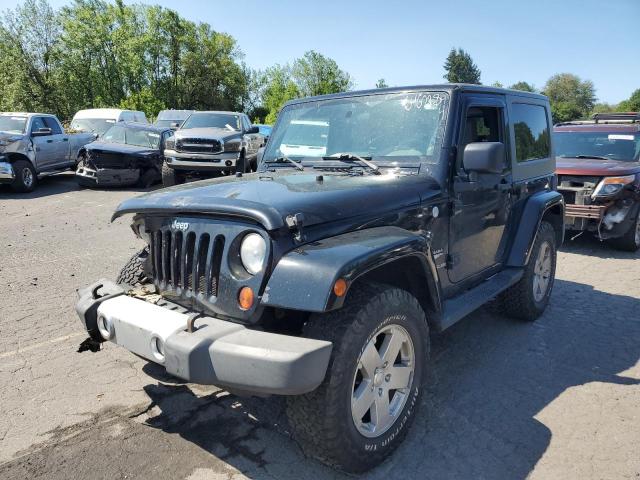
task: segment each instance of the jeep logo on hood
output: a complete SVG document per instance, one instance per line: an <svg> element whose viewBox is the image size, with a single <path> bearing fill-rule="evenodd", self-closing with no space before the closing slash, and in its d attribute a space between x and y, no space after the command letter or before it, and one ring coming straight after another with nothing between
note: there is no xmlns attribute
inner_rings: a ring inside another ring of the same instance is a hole
<svg viewBox="0 0 640 480"><path fill-rule="evenodd" d="M171 227L172 230L186 231L189 227L189 223L187 222L182 222L177 219L176 219L172 222Z"/></svg>

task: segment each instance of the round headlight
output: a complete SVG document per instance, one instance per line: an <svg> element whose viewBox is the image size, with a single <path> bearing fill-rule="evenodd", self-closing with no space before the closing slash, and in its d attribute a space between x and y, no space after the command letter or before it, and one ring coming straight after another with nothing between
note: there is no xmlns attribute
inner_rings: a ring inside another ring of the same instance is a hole
<svg viewBox="0 0 640 480"><path fill-rule="evenodd" d="M266 243L262 236L255 233L247 234L242 241L240 249L240 256L243 266L250 274L254 275L258 273L262 270L266 254Z"/></svg>

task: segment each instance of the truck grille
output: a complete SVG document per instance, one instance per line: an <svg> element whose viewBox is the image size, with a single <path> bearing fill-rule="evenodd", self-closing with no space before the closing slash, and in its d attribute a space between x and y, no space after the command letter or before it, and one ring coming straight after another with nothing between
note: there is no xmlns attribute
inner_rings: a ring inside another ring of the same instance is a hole
<svg viewBox="0 0 640 480"><path fill-rule="evenodd" d="M169 227L150 232L150 250L154 283L162 292L173 291L177 294L189 297L200 294L206 297L214 297L218 296L220 270L225 241L224 235L212 236L208 233L197 233L193 231L173 231Z"/></svg>
<svg viewBox="0 0 640 480"><path fill-rule="evenodd" d="M219 153L223 151L222 141L212 139L190 138L176 140L176 150L180 152L203 153Z"/></svg>

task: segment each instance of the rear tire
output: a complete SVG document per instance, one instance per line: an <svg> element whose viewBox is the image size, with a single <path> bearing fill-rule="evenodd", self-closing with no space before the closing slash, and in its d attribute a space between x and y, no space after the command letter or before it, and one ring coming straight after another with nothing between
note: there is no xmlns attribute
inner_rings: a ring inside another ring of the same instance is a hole
<svg viewBox="0 0 640 480"><path fill-rule="evenodd" d="M133 255L121 270L116 280L116 283L123 286L134 287L146 283L147 277L144 266L149 254L149 247L145 247L145 248Z"/></svg>
<svg viewBox="0 0 640 480"><path fill-rule="evenodd" d="M11 184L11 186L14 191L24 193L31 192L36 188L38 181L36 172L32 164L25 160L18 160L13 163L13 168L15 176L14 180Z"/></svg>
<svg viewBox="0 0 640 480"><path fill-rule="evenodd" d="M500 295L499 300L501 309L507 316L527 321L535 321L544 311L549 301L554 282L557 257L555 230L550 223L543 221L538 230L534 244L532 248L529 262L525 269L523 277L514 285Z"/></svg>
<svg viewBox="0 0 640 480"><path fill-rule="evenodd" d="M631 223L628 229L623 236L608 240L609 244L618 250L634 252L640 249L640 202L637 202L635 208L636 208L635 215L635 221Z"/></svg>
<svg viewBox="0 0 640 480"><path fill-rule="evenodd" d="M163 161L161 172L163 186L167 187L177 185L184 183L184 179L183 175L179 174L176 170L171 168Z"/></svg>
<svg viewBox="0 0 640 480"><path fill-rule="evenodd" d="M376 284L365 284L350 293L345 307L334 312L312 316L305 326L304 333L306 337L328 340L334 344L325 379L316 390L304 395L288 397L287 412L294 436L306 454L334 467L350 473L364 472L378 465L397 448L406 434L419 406L422 386L429 353L429 332L424 312L415 297L402 289ZM388 355L384 355L387 346L391 347Z"/></svg>

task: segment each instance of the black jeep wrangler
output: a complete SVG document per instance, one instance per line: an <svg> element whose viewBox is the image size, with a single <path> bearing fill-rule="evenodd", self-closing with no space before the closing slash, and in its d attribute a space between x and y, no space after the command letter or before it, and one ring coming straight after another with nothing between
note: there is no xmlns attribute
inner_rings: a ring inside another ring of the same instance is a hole
<svg viewBox="0 0 640 480"><path fill-rule="evenodd" d="M377 465L398 446L418 408L429 363L429 331L442 331L494 298L507 315L533 322L545 310L554 282L556 251L563 240L563 197L556 192L548 100L542 95L470 85L449 84L346 93L296 100L285 105L261 158L259 171L168 188L123 202L112 218L133 213L132 230L149 245L129 261L115 283L103 279L80 291L77 311L90 336L89 344L109 340L165 368L171 374L191 382L218 385L238 394L286 394L293 432L307 454L346 471L359 473ZM297 150L280 148L295 127Z"/></svg>

